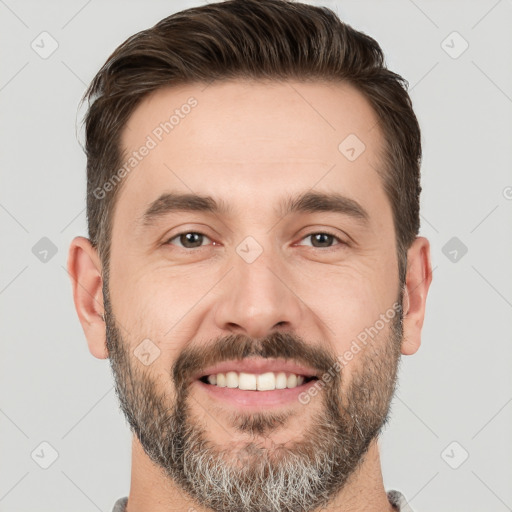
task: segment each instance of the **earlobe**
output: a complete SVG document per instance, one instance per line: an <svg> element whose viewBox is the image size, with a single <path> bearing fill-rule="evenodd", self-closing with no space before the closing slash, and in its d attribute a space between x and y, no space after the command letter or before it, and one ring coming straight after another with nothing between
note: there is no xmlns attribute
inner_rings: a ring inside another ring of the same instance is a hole
<svg viewBox="0 0 512 512"><path fill-rule="evenodd" d="M403 321L404 331L404 338L402 344L402 354L407 355L413 354L418 350L421 343L421 332L424 320L427 294L432 280L432 272L430 256L430 245L427 239L423 237L417 237L411 246L408 251L406 283L405 285L403 305L404 313Z"/></svg>
<svg viewBox="0 0 512 512"><path fill-rule="evenodd" d="M68 256L68 271L71 277L74 303L78 316L86 337L91 354L100 359L108 358L108 353L106 345L106 328L104 320L103 296L102 287L103 283L100 259L96 250L88 239L83 237L76 237L71 243Z"/></svg>

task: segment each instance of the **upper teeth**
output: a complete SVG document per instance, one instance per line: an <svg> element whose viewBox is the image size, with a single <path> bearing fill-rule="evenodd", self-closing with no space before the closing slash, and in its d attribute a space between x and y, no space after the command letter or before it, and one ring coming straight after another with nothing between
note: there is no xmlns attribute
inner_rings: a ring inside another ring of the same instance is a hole
<svg viewBox="0 0 512 512"><path fill-rule="evenodd" d="M244 390L270 390L290 388L294 388L303 384L305 376L293 374L288 374L281 372L277 373L271 372L260 374L251 374L249 373L229 371L230 372L209 375L207 379L209 383L220 387L237 388Z"/></svg>

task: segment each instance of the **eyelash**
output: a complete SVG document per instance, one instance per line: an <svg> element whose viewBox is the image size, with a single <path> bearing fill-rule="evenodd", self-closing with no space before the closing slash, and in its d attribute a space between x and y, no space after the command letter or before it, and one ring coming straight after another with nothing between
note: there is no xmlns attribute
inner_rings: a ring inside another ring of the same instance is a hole
<svg viewBox="0 0 512 512"><path fill-rule="evenodd" d="M311 236L321 234L330 236L334 238L338 243L333 246L324 248L320 247L308 246L314 249L320 249L324 252L329 252L335 250L339 246L349 245L333 233L326 231L315 231L308 234L301 238L301 241ZM206 235L198 231L185 231L175 235L171 238L166 241L164 245L172 245L171 242L176 239L183 235L189 234L193 234L200 235L208 239L211 239ZM204 248L206 246L199 246L201 247L192 248L178 247L181 249L187 251L197 251ZM217 245L214 241L213 245Z"/></svg>

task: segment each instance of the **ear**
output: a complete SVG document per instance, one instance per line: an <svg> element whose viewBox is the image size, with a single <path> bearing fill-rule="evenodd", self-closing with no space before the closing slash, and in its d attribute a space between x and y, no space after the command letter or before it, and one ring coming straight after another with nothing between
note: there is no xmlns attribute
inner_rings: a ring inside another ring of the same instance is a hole
<svg viewBox="0 0 512 512"><path fill-rule="evenodd" d="M404 332L404 337L402 345L402 354L407 355L412 355L418 350L421 343L421 331L424 319L427 294L432 280L432 272L430 256L430 245L428 240L423 237L417 237L409 249L407 257L407 270L403 304L404 312L403 322Z"/></svg>
<svg viewBox="0 0 512 512"><path fill-rule="evenodd" d="M89 349L92 355L100 359L106 359L108 355L106 344L106 328L104 320L104 310L103 303L101 263L97 251L88 239L83 237L75 237L71 243L68 256L68 271L72 280L73 297L76 310L87 340Z"/></svg>

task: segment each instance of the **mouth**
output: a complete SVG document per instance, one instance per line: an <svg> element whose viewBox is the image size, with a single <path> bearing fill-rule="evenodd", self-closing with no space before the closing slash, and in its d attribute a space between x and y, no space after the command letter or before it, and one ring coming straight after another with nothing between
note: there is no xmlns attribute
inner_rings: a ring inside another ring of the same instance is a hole
<svg viewBox="0 0 512 512"><path fill-rule="evenodd" d="M233 371L228 372L206 375L198 379L203 383L222 388L224 387L232 389L236 388L246 391L270 391L286 389L293 389L318 378L314 376L298 375L294 373L278 372L267 372L259 374Z"/></svg>
<svg viewBox="0 0 512 512"><path fill-rule="evenodd" d="M240 407L256 408L286 405L298 400L299 394L307 390L318 378L313 369L287 361L260 359L245 359L240 361L225 362L214 367L204 370L201 374L196 376L194 382L204 392L214 399Z"/></svg>

